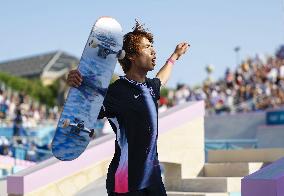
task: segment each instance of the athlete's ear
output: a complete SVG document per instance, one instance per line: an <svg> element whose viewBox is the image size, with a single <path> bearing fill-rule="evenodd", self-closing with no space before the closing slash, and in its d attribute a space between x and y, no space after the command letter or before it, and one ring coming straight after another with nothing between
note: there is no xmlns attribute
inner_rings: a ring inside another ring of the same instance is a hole
<svg viewBox="0 0 284 196"><path fill-rule="evenodd" d="M136 56L133 54L128 56L129 61L131 61L132 65L134 63Z"/></svg>

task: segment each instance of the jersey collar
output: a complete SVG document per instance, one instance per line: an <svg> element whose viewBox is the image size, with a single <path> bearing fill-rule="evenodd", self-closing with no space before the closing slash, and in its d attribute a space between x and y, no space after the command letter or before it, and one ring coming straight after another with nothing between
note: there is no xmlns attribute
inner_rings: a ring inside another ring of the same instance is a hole
<svg viewBox="0 0 284 196"><path fill-rule="evenodd" d="M140 82L130 79L128 79L125 75L123 76L119 76L121 80L122 79L123 79L129 82L130 83L134 84L134 85L142 87L140 86L147 86L147 81L146 83L147 79L147 77L145 82Z"/></svg>

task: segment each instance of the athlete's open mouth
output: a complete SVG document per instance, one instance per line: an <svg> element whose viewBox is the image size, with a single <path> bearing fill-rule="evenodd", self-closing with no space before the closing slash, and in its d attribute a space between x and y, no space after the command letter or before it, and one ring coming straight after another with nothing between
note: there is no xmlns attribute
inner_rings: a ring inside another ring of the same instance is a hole
<svg viewBox="0 0 284 196"><path fill-rule="evenodd" d="M154 67L156 64L156 58L155 55L152 59L152 63Z"/></svg>

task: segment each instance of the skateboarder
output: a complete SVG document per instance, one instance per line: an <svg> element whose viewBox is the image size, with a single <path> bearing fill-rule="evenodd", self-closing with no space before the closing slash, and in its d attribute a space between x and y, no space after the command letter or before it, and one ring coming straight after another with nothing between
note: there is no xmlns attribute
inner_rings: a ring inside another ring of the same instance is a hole
<svg viewBox="0 0 284 196"><path fill-rule="evenodd" d="M137 196L135 195L162 196L166 195L166 191L162 181L157 149L158 125L158 106L157 102L160 97L160 89L161 85L165 85L169 78L175 61L187 51L190 45L184 42L177 45L173 53L153 79L146 77L147 73L154 69L156 56L153 46L153 38L152 34L136 21L136 25L131 32L124 35L123 48L126 53L125 57L119 61L125 74L113 83L109 85L98 119L107 117L110 124L116 135L115 146L115 154L109 166L106 183L107 192L109 196L122 195ZM67 82L70 86L79 87L82 82L82 77L78 70L71 70L68 75Z"/></svg>

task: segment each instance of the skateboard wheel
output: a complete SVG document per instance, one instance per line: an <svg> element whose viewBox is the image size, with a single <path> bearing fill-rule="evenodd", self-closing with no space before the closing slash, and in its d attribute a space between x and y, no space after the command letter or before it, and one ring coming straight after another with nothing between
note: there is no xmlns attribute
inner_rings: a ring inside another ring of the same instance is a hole
<svg viewBox="0 0 284 196"><path fill-rule="evenodd" d="M125 56L125 51L123 50L119 50L118 55L117 53L117 58L120 60L124 58Z"/></svg>
<svg viewBox="0 0 284 196"><path fill-rule="evenodd" d="M91 129L89 135L89 137L94 139L95 134L94 129Z"/></svg>
<svg viewBox="0 0 284 196"><path fill-rule="evenodd" d="M70 124L70 119L65 119L62 126L64 128L68 127Z"/></svg>
<svg viewBox="0 0 284 196"><path fill-rule="evenodd" d="M106 56L110 54L110 50L109 49L105 49L104 51L106 55Z"/></svg>
<svg viewBox="0 0 284 196"><path fill-rule="evenodd" d="M93 38L89 44L90 47L95 48L99 45L97 44L99 44L97 39L95 37L94 40Z"/></svg>

